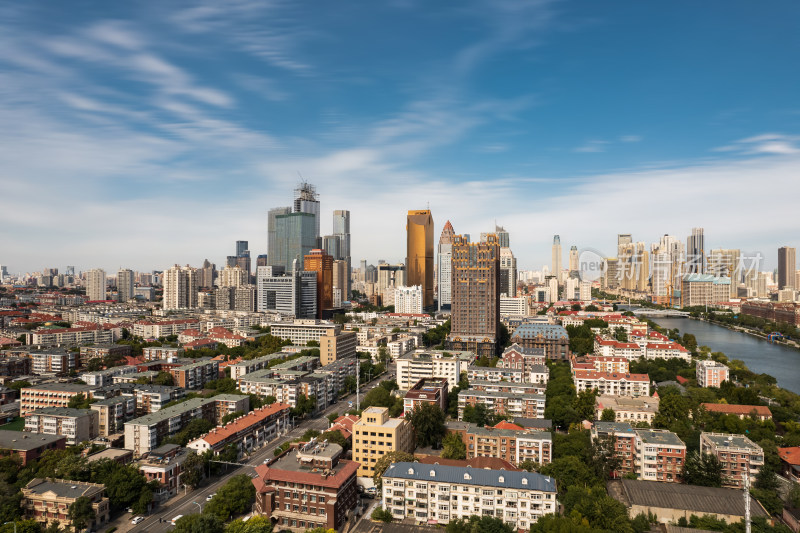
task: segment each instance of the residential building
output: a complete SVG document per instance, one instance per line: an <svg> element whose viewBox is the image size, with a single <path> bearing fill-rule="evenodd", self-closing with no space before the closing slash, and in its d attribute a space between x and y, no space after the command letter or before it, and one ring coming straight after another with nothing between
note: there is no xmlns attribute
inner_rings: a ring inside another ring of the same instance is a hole
<svg viewBox="0 0 800 533"><path fill-rule="evenodd" d="M66 443L71 446L90 441L99 435L99 420L98 413L92 410L61 407L48 407L28 413L25 417L25 431L50 435L61 435L66 437Z"/></svg>
<svg viewBox="0 0 800 533"><path fill-rule="evenodd" d="M0 429L0 449L5 450L9 450L20 457L22 466L26 465L42 456L42 454L48 450L54 450L65 449L67 437L63 435L24 432Z"/></svg>
<svg viewBox="0 0 800 533"><path fill-rule="evenodd" d="M28 357L6 357L4 358L0 358L0 376L5 376L10 378L29 375L32 373L32 359Z"/></svg>
<svg viewBox="0 0 800 533"><path fill-rule="evenodd" d="M437 280L438 311L451 310L452 296L452 249L455 233L452 225L448 219L443 228L438 245L437 265L436 282Z"/></svg>
<svg viewBox="0 0 800 533"><path fill-rule="evenodd" d="M357 333L349 331L341 331L329 330L326 334L321 336L319 340L320 348L320 361L323 366L327 365L337 360L349 357L355 357L356 355L358 342Z"/></svg>
<svg viewBox="0 0 800 533"><path fill-rule="evenodd" d="M730 300L731 284L731 279L727 277L718 277L711 274L686 274L681 281L681 303L683 307L700 306L711 305L718 302L725 302Z"/></svg>
<svg viewBox="0 0 800 533"><path fill-rule="evenodd" d="M382 407L368 407L362 413L361 419L353 425L352 458L358 465L358 476L370 477L374 474L375 464L384 454L394 451L413 452L415 448L415 441L412 427L409 421L404 418L389 418L388 408Z"/></svg>
<svg viewBox="0 0 800 533"><path fill-rule="evenodd" d="M781 466L779 474L793 483L800 483L800 447L794 446L796 447L779 447L778 452L781 462Z"/></svg>
<svg viewBox="0 0 800 533"><path fill-rule="evenodd" d="M191 319L155 320L144 320L135 322L133 326L133 335L142 337L145 339L155 339L172 335L179 335L183 330L199 327L199 320Z"/></svg>
<svg viewBox="0 0 800 533"><path fill-rule="evenodd" d="M529 461L543 465L552 462L552 434L546 431L525 429L521 426L509 423L501 423L494 427L481 427L471 423L455 422L448 422L448 432L458 433L465 445L467 459L482 457L490 457L502 459L514 465Z"/></svg>
<svg viewBox="0 0 800 533"><path fill-rule="evenodd" d="M223 426L219 426L203 436L189 443L187 447L201 453L211 450L217 455L231 445L236 446L239 454L248 453L263 446L276 438L288 429L290 420L290 405L281 403L275 403L252 411L230 422Z"/></svg>
<svg viewBox="0 0 800 533"><path fill-rule="evenodd" d="M497 365L498 368L518 369L530 373L534 367L538 367L545 364L546 359L544 347L529 348L525 348L515 343L505 349Z"/></svg>
<svg viewBox="0 0 800 533"><path fill-rule="evenodd" d="M471 243L462 235L454 236L452 267L452 289L451 330L447 342L448 348L454 350L471 350L479 356L495 357L497 350L497 342L500 324L499 255L499 247L497 235L492 234L487 236L486 242Z"/></svg>
<svg viewBox="0 0 800 533"><path fill-rule="evenodd" d="M518 297L509 297L502 295L500 297L500 317L524 317L529 316L528 298L524 296Z"/></svg>
<svg viewBox="0 0 800 533"><path fill-rule="evenodd" d="M516 297L517 275L517 261L512 252L511 249L500 244L499 265L499 291L501 297L512 298Z"/></svg>
<svg viewBox="0 0 800 533"><path fill-rule="evenodd" d="M755 482L757 474L764 464L764 452L760 447L744 435L702 432L700 436L700 452L717 456L722 466L722 472L723 486L741 488L744 484L745 476L749 476L751 486Z"/></svg>
<svg viewBox="0 0 800 533"><path fill-rule="evenodd" d="M197 307L197 299L199 278L197 269L188 266L182 267L177 264L163 272L162 276L163 284L163 303L162 308L165 310L170 310L193 309Z"/></svg>
<svg viewBox="0 0 800 533"><path fill-rule="evenodd" d="M729 370L727 366L716 361L708 359L709 360L698 360L696 363L696 379L698 387L714 387L718 388L725 381L729 380Z"/></svg>
<svg viewBox="0 0 800 533"><path fill-rule="evenodd" d="M86 367L91 360L97 358L104 358L113 355L126 356L131 354L131 346L123 344L107 344L101 345L81 346L79 354L79 367Z"/></svg>
<svg viewBox="0 0 800 533"><path fill-rule="evenodd" d="M472 352L419 349L396 358L397 382L400 390L408 390L421 379L426 378L441 377L447 379L449 390L457 386L462 372L466 372L469 364L475 360L475 354Z"/></svg>
<svg viewBox="0 0 800 533"><path fill-rule="evenodd" d="M184 470L183 464L189 456L196 453L174 444L166 444L150 451L138 462L139 470L146 478L148 482L155 480L159 482L159 487L154 493L154 499L162 502L176 495L181 485L181 476Z"/></svg>
<svg viewBox="0 0 800 533"><path fill-rule="evenodd" d="M105 489L104 485L85 482L47 478L34 478L21 489L22 495L21 504L25 519L33 520L45 526L53 522L58 522L62 524L72 524L69 514L70 506L79 498L84 497L89 499L95 515L87 524L88 528L95 530L108 522L110 517L110 507L109 500L105 495Z"/></svg>
<svg viewBox="0 0 800 533"><path fill-rule="evenodd" d="M124 424L136 417L136 401L135 397L126 395L121 395L96 401L90 405L90 410L98 412L98 430L99 436L105 437L124 432Z"/></svg>
<svg viewBox="0 0 800 533"><path fill-rule="evenodd" d="M278 529L301 532L316 528L341 530L358 502L356 475L359 463L342 459L342 447L336 444L311 442L297 445L269 463L256 467L256 477L252 480L256 490L255 513L269 517Z"/></svg>
<svg viewBox="0 0 800 533"><path fill-rule="evenodd" d="M120 303L124 303L135 299L134 294L134 274L132 270L128 269L120 269L117 274L116 282L118 295L117 300Z"/></svg>
<svg viewBox="0 0 800 533"><path fill-rule="evenodd" d="M667 430L659 429L636 429L636 472L640 479L651 481L670 482L681 483L683 470L686 458L686 446L677 435Z"/></svg>
<svg viewBox="0 0 800 533"><path fill-rule="evenodd" d="M136 403L136 415L141 416L158 411L166 405L185 396L185 389L173 386L147 385L137 384L133 392Z"/></svg>
<svg viewBox="0 0 800 533"><path fill-rule="evenodd" d="M173 406L164 408L125 423L125 448L134 451L135 456L140 456L158 447L164 439L177 433L193 419L200 418L215 422L216 418L215 402L214 398L194 398Z"/></svg>
<svg viewBox="0 0 800 533"><path fill-rule="evenodd" d="M545 394L546 390L546 384L540 383L516 383L505 381L491 381L469 380L469 388L476 391L499 392L511 393L516 395L529 394Z"/></svg>
<svg viewBox="0 0 800 533"><path fill-rule="evenodd" d="M76 369L77 365L75 352L61 348L51 348L49 349L35 350L28 353L32 361L32 369L34 374L39 375L53 374L58 375L65 375Z"/></svg>
<svg viewBox="0 0 800 533"><path fill-rule="evenodd" d="M184 349L179 347L162 347L143 347L143 355L144 361L159 361L182 357L184 354Z"/></svg>
<svg viewBox="0 0 800 533"><path fill-rule="evenodd" d="M246 285L250 283L250 273L246 270L238 265L233 266L227 266L220 271L218 275L218 279L219 287L227 288L232 287L238 287Z"/></svg>
<svg viewBox="0 0 800 533"><path fill-rule="evenodd" d="M250 401L249 396L238 394L219 394L214 396L216 416L216 423L221 425L223 417L236 413L250 413Z"/></svg>
<svg viewBox="0 0 800 533"><path fill-rule="evenodd" d="M137 374L137 366L122 365L108 368L108 369L91 372L85 372L80 374L80 379L85 383L93 387L102 387L113 384L113 380L114 376L133 374Z"/></svg>
<svg viewBox="0 0 800 533"><path fill-rule="evenodd" d="M463 417L464 410L467 406L484 405L489 412L511 416L529 418L544 418L545 402L545 394L518 394L503 392L480 391L472 389L460 391L458 395L458 416L460 421Z"/></svg>
<svg viewBox="0 0 800 533"><path fill-rule="evenodd" d="M610 445L614 455L618 461L618 467L609 474L615 478L633 474L638 475L638 470L642 460L637 457L637 434L629 422L614 422L597 420L593 422L590 434L593 444L600 439L600 444Z"/></svg>
<svg viewBox="0 0 800 533"><path fill-rule="evenodd" d="M525 323L517 327L511 337L511 342L518 345L523 348L543 348L547 360L560 360L565 361L569 359L569 337L564 327L557 325L537 323Z"/></svg>
<svg viewBox="0 0 800 533"><path fill-rule="evenodd" d="M433 264L434 258L433 231L434 224L430 210L412 210L408 211L406 228L407 232L406 277L406 284L410 286L421 286L423 294L423 308L428 311L434 307L434 268Z"/></svg>
<svg viewBox="0 0 800 533"><path fill-rule="evenodd" d="M342 268L343 271L337 281L336 270L336 266L334 269L334 289L340 289L342 301L349 300L351 293L351 273L352 269L351 246L350 221L350 212L347 210L334 210L333 215L333 236L336 240L338 244L338 254L334 256L334 259L343 263Z"/></svg>
<svg viewBox="0 0 800 533"><path fill-rule="evenodd" d="M753 418L762 422L768 420L772 420L772 414L770 410L767 406L757 405L742 405L715 403L703 403L700 405L710 413L718 413L728 415L734 415L741 419L749 418Z"/></svg>
<svg viewBox="0 0 800 533"><path fill-rule="evenodd" d="M467 519L471 516L492 516L512 525L517 530L526 530L542 516L558 512L555 480L537 473L425 464L401 462L392 464L383 475L382 506L391 513L396 520L410 519L423 524L439 523L444 524L459 519Z"/></svg>
<svg viewBox="0 0 800 533"><path fill-rule="evenodd" d="M741 309L742 314L761 318L778 322L790 324L795 326L800 325L800 305L794 303L747 301L742 304Z"/></svg>
<svg viewBox="0 0 800 533"><path fill-rule="evenodd" d="M68 407L70 399L79 394L89 397L93 388L92 386L77 384L48 383L22 388L20 391L20 416L24 417L31 411L43 409L49 407Z"/></svg>
<svg viewBox="0 0 800 533"><path fill-rule="evenodd" d="M601 395L624 396L644 396L646 397L650 395L650 382L648 374L639 374L604 372L599 372L591 370L575 370L573 373L573 380L578 392L588 390L597 389Z"/></svg>
<svg viewBox="0 0 800 533"><path fill-rule="evenodd" d="M417 285L409 287L398 287L394 289L394 312L400 314L421 314L423 311L423 292L422 287Z"/></svg>
<svg viewBox="0 0 800 533"><path fill-rule="evenodd" d="M601 420L604 409L612 409L615 414L615 421L633 424L642 423L646 423L651 424L659 408L659 398L647 396L634 397L626 396L601 395L596 398L596 419Z"/></svg>
<svg viewBox="0 0 800 533"><path fill-rule="evenodd" d="M86 289L86 296L88 301L106 301L106 284L107 283L106 272L102 269L92 269L87 272Z"/></svg>
<svg viewBox="0 0 800 533"><path fill-rule="evenodd" d="M445 414L447 410L448 388L448 382L446 378L423 378L416 383L412 388L407 391L404 397L404 416L414 410L416 406L427 403L438 406Z"/></svg>
<svg viewBox="0 0 800 533"><path fill-rule="evenodd" d="M174 378L175 386L181 387L187 389L200 389L204 387L206 383L219 379L220 375L219 370L219 361L212 359L202 359L196 362L170 369L169 372Z"/></svg>
<svg viewBox="0 0 800 533"><path fill-rule="evenodd" d="M329 322L311 319L304 319L291 322L274 323L270 325L270 331L271 335L292 341L292 344L304 346L310 341L314 341L319 342L323 335L337 334L342 330L340 325Z"/></svg>
<svg viewBox="0 0 800 533"><path fill-rule="evenodd" d="M789 289L795 289L800 288L795 286L795 280L797 268L796 257L796 248L784 246L778 249L778 290Z"/></svg>

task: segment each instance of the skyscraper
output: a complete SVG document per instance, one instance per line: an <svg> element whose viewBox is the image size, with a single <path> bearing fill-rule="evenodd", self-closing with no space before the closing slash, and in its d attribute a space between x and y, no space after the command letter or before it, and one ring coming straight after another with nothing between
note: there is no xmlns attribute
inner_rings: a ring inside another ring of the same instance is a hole
<svg viewBox="0 0 800 533"><path fill-rule="evenodd" d="M315 186L306 182L301 182L294 191L293 212L298 213L306 213L314 215L314 233L315 243L314 248L317 248L322 244L318 242L320 237L320 203L318 199Z"/></svg>
<svg viewBox="0 0 800 533"><path fill-rule="evenodd" d="M734 298L738 297L738 287L742 280L742 274L740 261L741 253L739 249L714 249L710 251L708 259L707 272L717 277L730 277L730 296Z"/></svg>
<svg viewBox="0 0 800 533"><path fill-rule="evenodd" d="M517 261L509 247L500 247L500 253L499 266L500 270L499 285L499 293L508 297L516 297L517 273Z"/></svg>
<svg viewBox="0 0 800 533"><path fill-rule="evenodd" d="M497 236L492 234L487 236L486 242L471 243L458 234L454 238L452 253L452 280L451 332L448 338L448 348L455 350L470 350L481 356L492 357L496 354L500 317L499 266L500 249Z"/></svg>
<svg viewBox="0 0 800 533"><path fill-rule="evenodd" d="M317 313L317 289L316 285L317 277L316 272L301 271L294 268L286 274L284 267L262 266L257 268L257 311L262 312L277 312L297 318L315 318ZM297 261L293 261L293 267L297 267Z"/></svg>
<svg viewBox="0 0 800 533"><path fill-rule="evenodd" d="M235 264L245 271L248 276L248 284L252 273L251 257L250 254L248 241L236 241L236 259Z"/></svg>
<svg viewBox="0 0 800 533"><path fill-rule="evenodd" d="M304 258L311 250L316 248L317 240L314 233L315 229L316 218L314 214L303 212L293 212L284 214L274 214L275 229L273 239L269 244L268 262L272 266L281 266L286 270L290 269L294 261L298 260L298 268L302 271Z"/></svg>
<svg viewBox="0 0 800 533"><path fill-rule="evenodd" d="M282 263L274 264L273 262L278 255L278 249L283 246L282 240L279 237L277 231L277 216L282 215L286 215L292 212L291 207L279 207L268 210L268 251L267 255L268 265L282 266L285 270L286 265Z"/></svg>
<svg viewBox="0 0 800 533"><path fill-rule="evenodd" d="M117 280L118 302L123 303L134 299L134 275L132 270L128 269L120 269L117 274Z"/></svg>
<svg viewBox="0 0 800 533"><path fill-rule="evenodd" d="M438 311L450 310L452 301L452 252L453 240L455 236L454 230L450 221L448 220L443 227L438 246L437 266L438 302Z"/></svg>
<svg viewBox="0 0 800 533"><path fill-rule="evenodd" d="M502 248L510 248L510 236L509 232L502 227L496 225L494 233L498 238L499 246ZM493 233L481 233L480 238L481 242L487 242L488 235L490 235ZM469 236L466 234L467 240L469 240Z"/></svg>
<svg viewBox="0 0 800 533"><path fill-rule="evenodd" d="M162 280L164 288L163 293L163 302L162 309L167 310L192 309L197 307L198 281L198 275L197 270L189 266L182 267L177 264L162 273Z"/></svg>
<svg viewBox="0 0 800 533"><path fill-rule="evenodd" d="M787 288L794 288L796 267L796 248L783 246L778 251L778 287L780 291Z"/></svg>
<svg viewBox="0 0 800 533"><path fill-rule="evenodd" d="M86 296L89 301L99 301L106 300L106 272L102 269L92 269L87 272Z"/></svg>
<svg viewBox="0 0 800 533"><path fill-rule="evenodd" d="M433 265L434 255L433 236L434 224L430 210L413 210L408 212L407 219L407 247L406 270L406 284L410 286L421 285L423 293L423 307L427 310L432 309L434 303L433 294L433 282L434 274Z"/></svg>
<svg viewBox="0 0 800 533"><path fill-rule="evenodd" d="M317 293L317 318L323 318L323 311L328 311L333 309L333 257L325 253L320 249L313 249L304 257L304 270L308 272L315 272L317 281L316 285Z"/></svg>
<svg viewBox="0 0 800 533"><path fill-rule="evenodd" d="M248 241L236 241L236 256L239 257L243 256L246 252L249 256L249 246Z"/></svg>
<svg viewBox="0 0 800 533"><path fill-rule="evenodd" d="M233 266L226 266L219 274L219 287L237 287L249 284L249 273L238 265Z"/></svg>
<svg viewBox="0 0 800 533"><path fill-rule="evenodd" d="M217 275L216 266L207 259L205 259L201 268L198 272L198 288L213 288L215 280Z"/></svg>
<svg viewBox="0 0 800 533"><path fill-rule="evenodd" d="M618 242L617 244L618 248L618 257L623 246L633 243L631 234L618 234L617 238Z"/></svg>
<svg viewBox="0 0 800 533"><path fill-rule="evenodd" d="M344 281L347 283L341 287L343 292L342 297L344 299L349 298L352 290L352 283L351 279L352 273L351 243L350 224L350 212L347 210L334 210L333 215L333 236L338 239L339 256L333 259L345 261L346 265L346 275Z"/></svg>
<svg viewBox="0 0 800 533"><path fill-rule="evenodd" d="M570 247L569 256L569 272L571 277L578 277L579 271L579 256L577 246L574 245Z"/></svg>
<svg viewBox="0 0 800 533"><path fill-rule="evenodd" d="M692 228L692 234L687 238L686 255L686 271L689 273L705 273L706 261L704 250L704 232L703 228Z"/></svg>
<svg viewBox="0 0 800 533"><path fill-rule="evenodd" d="M562 269L562 251L560 239L560 235L554 235L552 249L552 275L556 276L557 281L560 278Z"/></svg>

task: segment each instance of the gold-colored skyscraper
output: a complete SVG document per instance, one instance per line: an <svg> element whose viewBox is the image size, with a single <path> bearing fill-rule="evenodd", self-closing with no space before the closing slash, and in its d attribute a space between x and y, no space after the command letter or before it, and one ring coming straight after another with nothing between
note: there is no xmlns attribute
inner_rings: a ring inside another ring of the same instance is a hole
<svg viewBox="0 0 800 533"><path fill-rule="evenodd" d="M323 311L328 311L333 308L333 257L325 253L320 249L314 249L308 254L304 256L304 270L316 272L317 276L317 318L323 318Z"/></svg>
<svg viewBox="0 0 800 533"><path fill-rule="evenodd" d="M423 295L423 308L430 309L434 306L434 239L433 234L434 230L432 216L430 210L408 210L407 224L406 286L413 286L418 285L422 287Z"/></svg>

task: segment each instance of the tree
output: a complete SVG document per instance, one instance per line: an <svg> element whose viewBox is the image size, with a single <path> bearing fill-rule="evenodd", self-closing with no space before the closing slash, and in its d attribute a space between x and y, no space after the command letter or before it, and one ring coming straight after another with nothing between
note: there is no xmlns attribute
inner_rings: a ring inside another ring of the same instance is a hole
<svg viewBox="0 0 800 533"><path fill-rule="evenodd" d="M688 419L689 415L689 404L686 398L677 393L673 393L660 396L659 409L653 420L654 427L661 428L668 428L678 421L684 421Z"/></svg>
<svg viewBox="0 0 800 533"><path fill-rule="evenodd" d="M559 491L565 491L567 487L591 485L597 481L594 473L590 467L583 461L579 458L574 456L566 456L554 460L540 469L540 473L544 475L554 477L558 482Z"/></svg>
<svg viewBox="0 0 800 533"><path fill-rule="evenodd" d="M481 517L474 515L466 519L461 519L451 520L446 527L446 533L512 533L516 530L512 526L502 521L502 519L484 515Z"/></svg>
<svg viewBox="0 0 800 533"><path fill-rule="evenodd" d="M596 388L589 390L585 390L578 393L574 402L574 408L580 420L594 420L595 416L595 412L596 398L599 393Z"/></svg>
<svg viewBox="0 0 800 533"><path fill-rule="evenodd" d="M330 424L333 424L335 420L339 417L339 413L337 412L333 412L326 416Z"/></svg>
<svg viewBox="0 0 800 533"><path fill-rule="evenodd" d="M386 454L376 461L374 469L373 480L379 489L381 488L383 474L390 465L397 462L415 462L418 460L411 454L400 451L393 451Z"/></svg>
<svg viewBox="0 0 800 533"><path fill-rule="evenodd" d="M85 529L88 525L94 521L96 514L92 506L91 500L85 496L81 496L72 503L69 508L68 515L76 531Z"/></svg>
<svg viewBox="0 0 800 533"><path fill-rule="evenodd" d="M160 371L153 381L154 384L159 385L170 386L174 386L174 379L172 375L168 372L164 371Z"/></svg>
<svg viewBox="0 0 800 533"><path fill-rule="evenodd" d="M381 507L376 507L372 513L370 517L374 520L388 523L392 521L393 517L392 513L388 510Z"/></svg>
<svg viewBox="0 0 800 533"><path fill-rule="evenodd" d="M23 388L30 387L31 383L29 381L23 380L19 380L21 381L14 381L7 386L11 389L18 391Z"/></svg>
<svg viewBox="0 0 800 533"><path fill-rule="evenodd" d="M465 406L463 413L462 419L464 422L473 423L482 427L487 425L490 420L490 414L487 407L483 404L477 404L473 406L469 405Z"/></svg>
<svg viewBox="0 0 800 533"><path fill-rule="evenodd" d="M212 514L190 514L182 517L176 523L173 533L224 533L224 529L223 522L218 518Z"/></svg>
<svg viewBox="0 0 800 533"><path fill-rule="evenodd" d="M316 408L316 396L312 395L309 397L304 394L301 394L297 397L295 406L292 410L292 415L299 417L305 417L306 414L313 412Z"/></svg>
<svg viewBox="0 0 800 533"><path fill-rule="evenodd" d="M184 484L194 489L198 487L203 480L205 463L202 455L195 453L190 453L190 454L183 463L184 471L181 477Z"/></svg>
<svg viewBox="0 0 800 533"><path fill-rule="evenodd" d="M248 511L255 498L255 488L252 483L252 479L248 475L242 474L233 477L224 485L204 508L203 513L213 515L223 522L229 520L231 516L242 514Z"/></svg>
<svg viewBox="0 0 800 533"><path fill-rule="evenodd" d="M615 411L611 408L606 408L602 410L601 420L604 421L610 421L612 422L616 420L616 416Z"/></svg>
<svg viewBox="0 0 800 533"><path fill-rule="evenodd" d="M89 409L92 402L93 404L95 400L91 400L82 393L80 393L70 398L68 405L69 408L80 409Z"/></svg>
<svg viewBox="0 0 800 533"><path fill-rule="evenodd" d="M394 391L399 390L399 387L396 381L397 380L382 380L379 385L384 388L390 392Z"/></svg>
<svg viewBox="0 0 800 533"><path fill-rule="evenodd" d="M687 457L685 463L683 476L684 480L687 484L712 487L722 487L722 467L721 463L717 457L711 454L701 454L697 451L693 451Z"/></svg>
<svg viewBox="0 0 800 533"><path fill-rule="evenodd" d="M236 411L236 412L229 413L224 416L221 420L221 425L225 425L239 417L243 416L245 414L244 413L240 411Z"/></svg>
<svg viewBox="0 0 800 533"><path fill-rule="evenodd" d="M452 432L446 435L443 440L443 448L442 458L447 459L456 459L461 460L466 459L466 446L458 433Z"/></svg>
<svg viewBox="0 0 800 533"><path fill-rule="evenodd" d="M595 469L596 475L601 479L608 479L612 473L618 470L621 465L621 459L614 450L615 438L610 435L597 438L592 444L591 452L592 456L592 463Z"/></svg>
<svg viewBox="0 0 800 533"><path fill-rule="evenodd" d="M346 452L350 447L350 441L347 440L341 432L337 430L323 432L320 436L320 440L327 440L330 442L340 445Z"/></svg>
<svg viewBox="0 0 800 533"><path fill-rule="evenodd" d="M240 519L230 522L225 529L225 533L273 533L273 527L270 518L265 516L252 516L249 520L245 522Z"/></svg>
<svg viewBox="0 0 800 533"><path fill-rule="evenodd" d="M442 440L446 433L445 420L445 414L437 404L429 403L418 403L411 412L405 416L411 423L415 431L417 445L423 447L432 446L436 448L440 447Z"/></svg>

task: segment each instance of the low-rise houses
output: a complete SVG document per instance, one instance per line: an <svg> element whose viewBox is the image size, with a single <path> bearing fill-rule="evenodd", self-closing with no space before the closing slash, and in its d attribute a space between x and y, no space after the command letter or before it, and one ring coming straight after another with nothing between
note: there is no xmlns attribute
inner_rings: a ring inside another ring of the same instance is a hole
<svg viewBox="0 0 800 533"><path fill-rule="evenodd" d="M755 405L742 405L714 403L703 403L700 405L710 413L716 413L734 415L741 419L751 417L763 422L772 419L772 414L769 408L765 406Z"/></svg>
<svg viewBox="0 0 800 533"><path fill-rule="evenodd" d="M397 382L400 390L408 390L421 379L426 378L440 377L448 380L448 386L451 390L457 386L462 372L466 372L469 365L475 360L474 352L435 350L423 350L419 349L396 358L397 376Z"/></svg>
<svg viewBox="0 0 800 533"><path fill-rule="evenodd" d="M640 374L599 372L590 370L575 370L573 379L577 392L595 389L602 395L627 396L649 396L650 392L650 382L647 374Z"/></svg>
<svg viewBox="0 0 800 533"><path fill-rule="evenodd" d="M278 528L301 532L310 529L319 528L340 530L357 504L356 474L358 463L340 458L343 451L340 445L332 443L319 443L311 442L291 449L269 463L256 467L257 476L252 480L256 490L255 513L269 517Z"/></svg>
<svg viewBox="0 0 800 533"><path fill-rule="evenodd" d="M727 366L716 361L708 359L709 360L698 360L696 363L696 379L698 387L714 387L718 388L725 381L729 380L729 370Z"/></svg>
<svg viewBox="0 0 800 533"><path fill-rule="evenodd" d="M45 451L53 449L65 449L67 436L51 434L34 433L6 430L0 430L0 449L5 450L10 450L21 458L22 466L26 465L30 462L39 458Z"/></svg>
<svg viewBox="0 0 800 533"><path fill-rule="evenodd" d="M22 506L25 518L32 520L44 525L57 521L62 524L72 523L69 514L71 505L79 498L84 497L89 499L95 515L87 524L90 529L97 529L109 521L110 511L109 499L105 495L105 486L97 484L84 482L46 478L33 478L22 490Z"/></svg>
<svg viewBox="0 0 800 533"><path fill-rule="evenodd" d="M554 479L535 473L401 462L392 464L383 474L382 506L397 520L411 519L424 524L443 524L474 515L495 517L513 525L517 530L526 530L543 515L557 513L556 484Z"/></svg>
<svg viewBox="0 0 800 533"><path fill-rule="evenodd" d="M25 431L50 435L60 435L65 436L67 445L74 445L94 439L99 436L99 417L97 412L89 409L77 409L61 407L50 407L41 409L28 413L25 418Z"/></svg>
<svg viewBox="0 0 800 533"><path fill-rule="evenodd" d="M211 449L217 455L230 445L236 446L240 454L259 448L276 437L288 428L290 407L288 404L275 403L268 406L257 409L228 423L224 426L219 426L205 435L189 443L187 447L196 450L199 454Z"/></svg>
<svg viewBox="0 0 800 533"><path fill-rule="evenodd" d="M447 408L448 388L448 381L444 378L426 378L421 380L410 389L404 396L404 414L410 413L418 405L427 403L436 405L445 413Z"/></svg>
<svg viewBox="0 0 800 533"><path fill-rule="evenodd" d="M544 394L517 394L505 392L493 392L470 389L458 392L458 406L459 420L463 419L464 409L468 406L484 405L488 412L517 417L534 418L544 418L545 398Z"/></svg>
<svg viewBox="0 0 800 533"><path fill-rule="evenodd" d="M644 423L651 424L658 410L660 401L658 397L643 396L639 397L621 396L601 395L596 398L596 419L601 420L604 409L613 409L616 422L626 422L632 424Z"/></svg>
<svg viewBox="0 0 800 533"><path fill-rule="evenodd" d="M700 436L700 452L716 456L722 465L723 486L741 488L744 484L745 476L749 476L751 485L755 482L756 476L764 463L764 453L762 449L747 437L742 435L702 432Z"/></svg>
<svg viewBox="0 0 800 533"><path fill-rule="evenodd" d="M795 483L800 483L800 447L784 447L782 448L778 448L778 453L781 463L780 474L787 479Z"/></svg>
<svg viewBox="0 0 800 533"><path fill-rule="evenodd" d="M352 457L358 466L358 476L370 477L374 474L375 464L381 457L390 452L397 451L412 453L415 447L413 428L410 422L404 418L389 418L388 408L382 407L368 407L362 413L362 418L353 425Z"/></svg>

